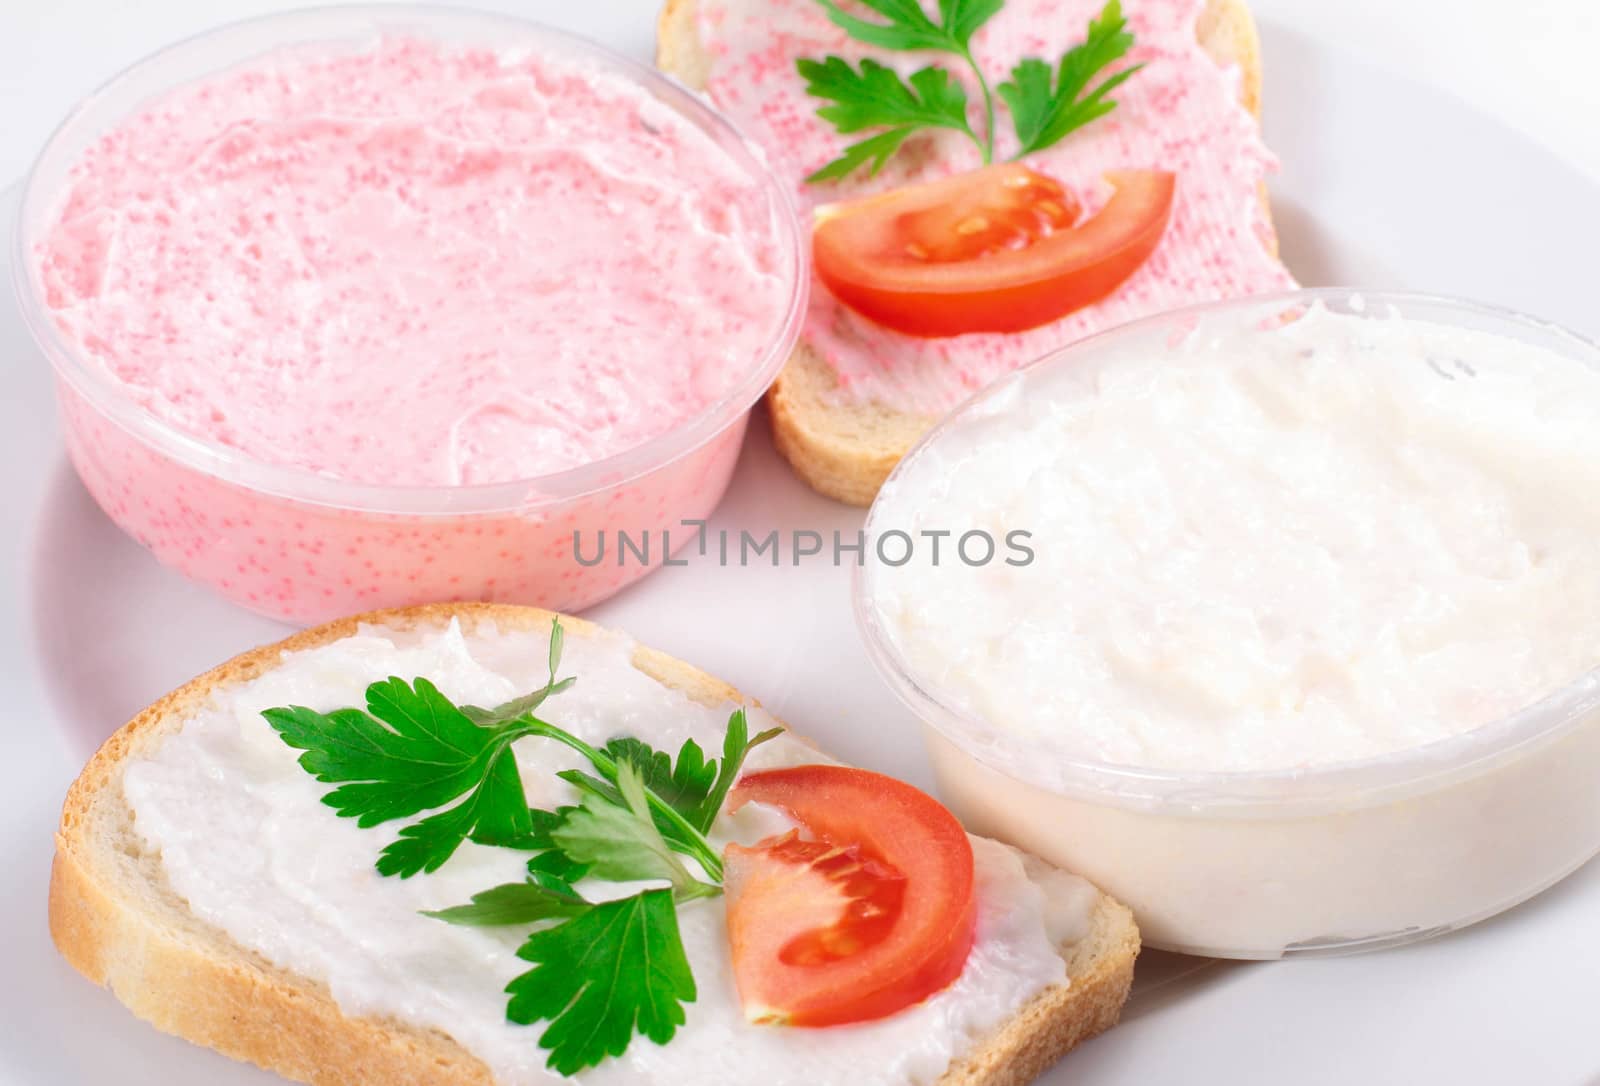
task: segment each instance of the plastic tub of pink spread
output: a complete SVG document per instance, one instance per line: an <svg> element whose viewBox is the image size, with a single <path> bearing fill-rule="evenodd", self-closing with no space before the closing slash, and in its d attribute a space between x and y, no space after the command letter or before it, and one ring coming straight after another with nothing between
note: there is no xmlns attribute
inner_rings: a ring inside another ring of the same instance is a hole
<svg viewBox="0 0 1600 1086"><path fill-rule="evenodd" d="M751 408L791 351L806 302L805 240L787 195L754 148L701 100L662 76L582 40L514 18L424 6L325 8L236 24L177 44L128 69L82 103L48 141L27 182L17 232L20 308L54 370L69 455L87 488L112 519L162 561L256 612L306 624L363 609L468 597L572 609L595 604L662 563L666 553L593 562L601 532L650 537L712 511L728 485Z"/></svg>

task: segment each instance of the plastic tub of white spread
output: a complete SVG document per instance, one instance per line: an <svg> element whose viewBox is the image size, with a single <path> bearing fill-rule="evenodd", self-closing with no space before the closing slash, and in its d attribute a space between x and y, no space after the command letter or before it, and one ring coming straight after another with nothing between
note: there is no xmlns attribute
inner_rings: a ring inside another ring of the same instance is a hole
<svg viewBox="0 0 1600 1086"><path fill-rule="evenodd" d="M1133 907L1150 946L1240 959L1365 950L1429 937L1485 918L1530 897L1585 863L1600 842L1600 348L1547 324L1457 301L1325 290L1202 307L1141 321L1081 342L992 386L934 429L891 475L868 516L868 534L884 544L857 576L857 614L876 665L924 722L943 796L975 832L1002 837L1089 878Z"/></svg>

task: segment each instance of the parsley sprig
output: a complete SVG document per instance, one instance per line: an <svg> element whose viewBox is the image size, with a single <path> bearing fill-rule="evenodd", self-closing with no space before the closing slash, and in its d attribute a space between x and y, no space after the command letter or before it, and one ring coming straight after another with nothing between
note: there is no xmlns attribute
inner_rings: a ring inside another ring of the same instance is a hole
<svg viewBox="0 0 1600 1086"><path fill-rule="evenodd" d="M324 797L325 803L365 828L432 810L431 814L402 828L400 837L383 850L376 865L382 874L406 877L438 869L468 837L492 845L526 837L533 829L520 777L509 751L514 741L534 733L533 722L516 719L488 726L474 723L423 677L411 683L392 678L368 686L366 709L342 709L325 715L301 706L266 710L265 717L288 745L306 751L299 764L319 781L340 785Z"/></svg>
<svg viewBox="0 0 1600 1086"><path fill-rule="evenodd" d="M616 737L599 748L535 714L549 698L571 687L573 677L557 679L565 636L558 621L552 628L545 686L496 708L455 705L425 678L384 680L367 687L365 707L322 713L300 706L268 709L263 716L288 745L303 751L298 763L320 782L336 785L322 801L364 827L410 818L375 862L380 874L405 878L438 870L466 840L528 852L524 879L479 891L468 903L426 914L445 922L468 926L531 926L517 955L533 966L508 984L507 1017L517 1023L550 1022L539 1038L552 1070L569 1075L624 1052L636 1033L665 1044L685 1019L683 1005L696 999L696 988L677 925L678 906L722 893L723 862L707 836L751 750L781 732L775 728L751 737L743 708L730 716L720 760L709 758L692 738L673 756L633 737ZM530 737L557 741L580 754L589 768L558 773L575 790L577 802L550 810L529 808L511 746ZM646 890L595 901L579 891L579 882L648 883Z"/></svg>
<svg viewBox="0 0 1600 1086"><path fill-rule="evenodd" d="M825 102L817 112L845 136L871 132L807 178L813 182L843 178L864 165L875 176L912 133L938 127L962 132L976 144L986 165L994 159L996 128L995 92L1009 108L1018 142L1017 158L1050 146L1116 107L1109 95L1143 65L1128 66L1094 83L1096 77L1127 54L1133 44L1118 0L1108 0L1097 18L1091 19L1085 41L1067 52L1054 69L1042 59L1026 58L1014 65L1009 78L993 89L970 48L973 35L1001 9L1005 0L939 0L937 21L924 9L921 0L858 0L882 21L851 15L835 0L819 0L829 19L857 41L890 51L938 52L956 57L970 70L981 93L984 124L976 130L969 121L967 92L948 70L933 64L919 69L903 80L895 70L866 57L857 66L838 56L798 59L797 66L810 94Z"/></svg>

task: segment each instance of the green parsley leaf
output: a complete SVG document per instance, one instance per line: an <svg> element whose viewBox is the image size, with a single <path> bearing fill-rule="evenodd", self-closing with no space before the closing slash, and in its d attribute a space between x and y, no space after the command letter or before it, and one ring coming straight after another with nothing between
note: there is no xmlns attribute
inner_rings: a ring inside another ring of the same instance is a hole
<svg viewBox="0 0 1600 1086"><path fill-rule="evenodd" d="M576 682L576 678L570 676L557 682L553 681L545 687L491 709L486 709L471 705L461 706L461 712L479 725L491 725L504 722L533 713L549 697L563 692Z"/></svg>
<svg viewBox="0 0 1600 1086"><path fill-rule="evenodd" d="M529 871L554 875L568 882L574 882L585 876L584 868L561 853L551 836L551 832L574 807L560 807L553 811L529 809L530 828L528 832L503 839L480 833L474 833L471 838L476 843L537 853L528 862Z"/></svg>
<svg viewBox="0 0 1600 1086"><path fill-rule="evenodd" d="M856 40L885 49L899 51L934 50L964 55L975 32L1002 8L1004 0L939 0L940 21L936 23L928 17L919 0L861 0L862 5L884 18L884 22L874 22L854 16L842 10L834 0L817 0L825 9L829 19Z"/></svg>
<svg viewBox="0 0 1600 1086"><path fill-rule="evenodd" d="M836 159L815 171L805 179L809 182L816 182L840 179L849 175L865 164L869 167L868 176L875 176L900 147L917 130L911 127L903 127L887 131L852 144Z"/></svg>
<svg viewBox="0 0 1600 1086"><path fill-rule="evenodd" d="M848 146L842 155L807 177L812 182L841 178L866 165L873 177L912 134L926 128L945 128L963 132L979 146L986 164L993 155L993 103L990 89L970 50L971 36L1003 6L1004 0L939 0L940 21L931 20L919 0L861 0L862 4L885 20L879 23L847 13L833 0L819 0L829 19L857 41L895 51L936 51L960 56L972 71L982 93L986 127L981 139L967 119L967 97L964 88L944 69L931 65L912 74L909 87L895 72L869 59L861 60L859 71L839 56L831 56L822 61L801 59L796 63L811 95L835 103L817 110L844 135L876 127L886 129Z"/></svg>
<svg viewBox="0 0 1600 1086"><path fill-rule="evenodd" d="M529 860L527 866L531 875L549 875L568 883L574 883L588 874L587 866L577 862L553 846L550 850L539 853ZM563 813L570 809L560 808Z"/></svg>
<svg viewBox="0 0 1600 1086"><path fill-rule="evenodd" d="M809 94L835 104L819 107L818 114L846 135L874 128L890 129L849 146L840 157L807 178L813 181L844 176L861 165L869 164L874 175L907 137L925 127L957 130L975 139L966 115L967 93L946 70L928 66L910 75L909 86L895 70L868 58L861 61L858 69L840 57L832 56L820 61L801 57L796 68L806 81Z"/></svg>
<svg viewBox="0 0 1600 1086"><path fill-rule="evenodd" d="M696 999L696 988L682 944L671 890L659 889L596 905L563 922L533 933L517 952L519 957L536 965L510 982L507 1018L522 1025L547 1020L551 1023L538 1040L549 1051L548 1067L567 1076L624 1052L637 1031L660 1045L668 1042L685 1019L683 1005Z"/></svg>
<svg viewBox="0 0 1600 1086"><path fill-rule="evenodd" d="M644 797L656 828L672 849L695 859L714 882L721 883L722 866L720 857L705 835L682 814L653 792L645 791ZM556 775L571 784L585 796L600 804L627 809L627 804L614 782L617 774L617 764L606 753L579 743L580 747L588 752L595 767L603 776L597 777L579 770L562 771Z"/></svg>
<svg viewBox="0 0 1600 1086"><path fill-rule="evenodd" d="M481 844L527 851L540 852L555 847L548 833L561 821L566 808L560 808L555 811L529 809L527 824L515 835L500 837L489 834L475 834L472 839Z"/></svg>
<svg viewBox="0 0 1600 1086"><path fill-rule="evenodd" d="M944 29L948 36L965 51L973 34L1003 7L1005 0L939 0L939 8Z"/></svg>
<svg viewBox="0 0 1600 1086"><path fill-rule="evenodd" d="M951 50L953 42L952 36L946 28L934 23L924 11L919 0L861 0L862 5L883 17L886 22L878 23L859 18L844 11L832 0L818 0L826 10L829 19L858 41L889 50Z"/></svg>
<svg viewBox="0 0 1600 1086"><path fill-rule="evenodd" d="M468 836L480 834L489 839L511 839L531 832L531 819L515 761L509 755L511 743L530 732L516 722L490 727L476 725L426 679L419 678L412 684L394 677L368 686L366 711L345 708L326 715L301 706L265 710L263 716L289 746L305 751L298 763L321 782L339 784L322 801L364 828L438 808L464 797L461 802L402 828L400 837L383 851L377 864L380 874L406 876L439 868Z"/></svg>
<svg viewBox="0 0 1600 1086"><path fill-rule="evenodd" d="M1106 67L1125 56L1134 43L1133 35L1127 31L1119 0L1109 0L1098 17L1090 22L1087 39L1064 55L1053 77L1049 66L1039 59L1023 59L1013 69L1010 80L996 88L1010 109L1019 143L1018 157L1049 147L1075 130L1112 111L1116 107L1109 94L1143 66L1139 64L1116 72L1089 90L1090 81Z"/></svg>
<svg viewBox="0 0 1600 1086"><path fill-rule="evenodd" d="M498 926L524 924L575 917L592 907L565 881L550 875L532 872L525 882L502 884L473 895L469 904L423 913L427 916L461 926Z"/></svg>
<svg viewBox="0 0 1600 1086"><path fill-rule="evenodd" d="M548 698L569 688L576 682L575 676L557 681L557 674L564 646L564 630L558 617L552 620L548 652L548 679L545 687L491 709L485 709L475 706L461 706L461 712L479 725L502 723L531 714Z"/></svg>
<svg viewBox="0 0 1600 1086"><path fill-rule="evenodd" d="M830 20L859 42L894 51L936 51L957 56L965 63L981 93L984 123L980 133L968 122L966 90L946 71L934 65L912 74L908 86L897 73L866 57L857 68L839 56L796 61L809 93L829 104L818 107L818 114L844 135L876 129L876 133L847 146L841 155L807 177L812 182L840 179L865 166L873 177L915 132L930 128L961 130L977 144L987 165L993 158L996 128L994 95L970 48L973 35L1003 7L1004 0L939 0L937 22L924 10L921 0L860 0L881 22L846 13L835 0L818 0ZM996 88L1011 110L1020 148L1017 157L1046 148L1116 107L1108 95L1142 66L1136 65L1110 75L1091 88L1093 77L1127 54L1133 43L1118 0L1108 0L1098 17L1091 20L1086 41L1066 53L1055 73L1042 59L1024 59L1015 66L1008 81Z"/></svg>
<svg viewBox="0 0 1600 1086"><path fill-rule="evenodd" d="M739 708L730 717L724 739L722 761L707 759L694 739L687 740L680 749L675 764L668 755L633 737L620 737L607 742L605 749L617 762L629 761L640 773L645 788L665 800L703 834L710 830L751 749L781 734L782 728L769 729L750 740L745 709ZM580 787L593 787L596 782L591 779ZM664 832L671 832L668 824L662 826Z"/></svg>
<svg viewBox="0 0 1600 1086"><path fill-rule="evenodd" d="M616 737L606 743L604 750L619 764L626 762L638 771L645 787L685 816L693 816L713 786L717 775L717 762L706 759L702 750L693 739L687 740L680 749L675 763L666 752L655 750L637 737Z"/></svg>
<svg viewBox="0 0 1600 1086"><path fill-rule="evenodd" d="M657 827L640 773L630 761L616 762L616 790L620 803L596 791L586 791L578 808L570 810L551 835L560 851L574 862L585 865L592 877L616 881L668 880L678 893L696 896L696 887L704 887L685 867Z"/></svg>
<svg viewBox="0 0 1600 1086"><path fill-rule="evenodd" d="M671 849L696 859L713 882L720 882L722 871L720 856L705 837L738 773L748 750L782 732L774 728L749 741L744 709L738 709L729 720L730 736L725 737L722 768L707 790L704 779L709 768L717 763L706 761L697 744L686 743L672 772L674 794L671 802L650 785L661 777L665 757L640 741L624 742L614 748L623 755L619 760L608 750L597 749L558 729L535 720L536 733L555 738L584 755L599 776L574 769L556 774L595 800L624 808L628 806L617 787L618 765L625 761L637 767L645 786L645 797L657 829ZM698 798L695 791L706 789ZM680 777L678 767L685 769Z"/></svg>
<svg viewBox="0 0 1600 1086"><path fill-rule="evenodd" d="M405 877L435 871L452 856L463 840L473 837L493 841L503 833L516 837L519 831L511 822L486 823L483 810L502 810L505 815L517 810L528 811L514 762L510 757L497 757L481 784L460 804L403 827L398 837L380 852L376 868L381 875Z"/></svg>
<svg viewBox="0 0 1600 1086"><path fill-rule="evenodd" d="M720 812L729 791L738 778L744 762L750 750L782 734L782 728L767 729L751 739L748 733L748 724L745 710L741 707L730 716L724 740L723 759L714 785L703 800L695 817L697 825L704 831L708 831Z"/></svg>

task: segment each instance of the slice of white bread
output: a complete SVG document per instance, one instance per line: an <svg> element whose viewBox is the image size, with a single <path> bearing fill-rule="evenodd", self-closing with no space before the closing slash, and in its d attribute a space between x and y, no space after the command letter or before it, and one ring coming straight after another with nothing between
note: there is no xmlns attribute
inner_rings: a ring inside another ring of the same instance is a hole
<svg viewBox="0 0 1600 1086"><path fill-rule="evenodd" d="M839 386L833 369L801 339L767 396L776 446L802 479L821 494L855 505L868 505L896 464L937 420L939 416L907 413L880 404L839 402L834 394ZM1240 92L1242 103L1259 119L1261 92L1261 53L1255 25L1244 0L1208 0L1196 24L1199 43L1219 65L1237 65L1241 71ZM667 0L658 23L657 65L692 88L704 89L713 63L698 37L695 0ZM1268 208L1265 187L1260 192L1264 211Z"/></svg>
<svg viewBox="0 0 1600 1086"><path fill-rule="evenodd" d="M486 1065L442 1032L418 1030L398 1021L344 1016L323 984L286 972L195 917L167 883L159 855L145 849L121 789L125 764L159 745L218 690L246 682L278 666L283 652L314 648L353 634L362 622L390 628L440 626L457 617L467 630L488 619L500 629L548 629L553 613L515 606L457 603L382 612L342 619L238 656L157 701L114 734L92 758L67 795L57 836L49 899L50 928L57 947L75 969L112 992L137 1015L165 1031L296 1080L321 1086L491 1086L494 1080ZM1070 983L1048 989L946 1071L942 1086L1021 1086L1077 1043L1114 1025L1129 990L1140 938L1127 908L1102 895L1094 909L1090 934L1064 949ZM719 680L657 651L639 646L632 664L651 678L708 705L749 700ZM581 619L561 617L568 637L592 636L598 628Z"/></svg>

